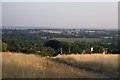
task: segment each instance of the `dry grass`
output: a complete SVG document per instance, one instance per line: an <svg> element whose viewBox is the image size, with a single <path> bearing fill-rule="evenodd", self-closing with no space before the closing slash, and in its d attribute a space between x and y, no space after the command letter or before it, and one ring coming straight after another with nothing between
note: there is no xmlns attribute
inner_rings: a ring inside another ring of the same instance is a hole
<svg viewBox="0 0 120 80"><path fill-rule="evenodd" d="M2 54L0 54L0 79L2 79Z"/></svg>
<svg viewBox="0 0 120 80"><path fill-rule="evenodd" d="M77 54L77 55L72 54L70 55L60 55L54 58L54 60L64 63L74 66L84 69L91 71L92 71L103 74L104 75L106 75L112 77L118 77L118 60L119 54L114 54L116 55L112 54L80 54L82 55Z"/></svg>
<svg viewBox="0 0 120 80"><path fill-rule="evenodd" d="M3 53L2 54L2 74L3 78L90 78L101 77L105 77L107 76L98 75L100 74L90 72L83 70L81 70L77 68L71 66L65 65L67 64L57 63L52 61L47 58L41 57L37 55L32 55L34 54L27 55L20 53L15 53L5 52Z"/></svg>

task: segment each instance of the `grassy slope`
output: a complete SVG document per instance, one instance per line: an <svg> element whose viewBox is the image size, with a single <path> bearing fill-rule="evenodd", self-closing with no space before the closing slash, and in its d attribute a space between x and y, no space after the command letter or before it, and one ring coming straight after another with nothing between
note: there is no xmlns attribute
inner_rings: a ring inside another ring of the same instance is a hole
<svg viewBox="0 0 120 80"><path fill-rule="evenodd" d="M37 55L33 55L33 54L28 55L17 53L12 53L8 52L10 53L2 53L2 74L3 78L71 78L69 77L74 78L78 78L76 77L83 78L88 78L93 77L91 78L100 77L104 77L106 76L98 75L100 74L90 72L83 70L70 66L66 65L67 64L57 63L52 61L46 58L41 57Z"/></svg>
<svg viewBox="0 0 120 80"><path fill-rule="evenodd" d="M93 42L97 42L101 40L100 38L53 38L53 39L61 41L70 42L80 41Z"/></svg>
<svg viewBox="0 0 120 80"><path fill-rule="evenodd" d="M73 54L69 55L60 55L56 57L55 57L52 59L58 62L65 63L69 65L71 65L77 67L81 69L85 69L87 70L96 72L101 73L108 76L113 77L118 77L118 59L119 55L117 53L116 55L110 54L88 54L78 55L80 54L76 55Z"/></svg>

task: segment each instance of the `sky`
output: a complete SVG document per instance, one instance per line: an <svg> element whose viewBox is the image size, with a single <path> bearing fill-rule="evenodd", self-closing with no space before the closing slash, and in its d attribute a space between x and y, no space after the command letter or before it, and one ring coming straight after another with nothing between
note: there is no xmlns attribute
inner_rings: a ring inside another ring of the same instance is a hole
<svg viewBox="0 0 120 80"><path fill-rule="evenodd" d="M3 2L118 2L120 0L0 0Z"/></svg>
<svg viewBox="0 0 120 80"><path fill-rule="evenodd" d="M0 3L0 29L2 25L2 3Z"/></svg>
<svg viewBox="0 0 120 80"><path fill-rule="evenodd" d="M118 3L116 2L4 2L4 0L3 0L2 7L2 22L3 26L8 26L6 27L13 26L21 26L21 28L25 26L32 27L30 26L36 27L34 26L43 27L48 27L57 28L55 27L62 28L83 28L108 29L117 29L118 27Z"/></svg>

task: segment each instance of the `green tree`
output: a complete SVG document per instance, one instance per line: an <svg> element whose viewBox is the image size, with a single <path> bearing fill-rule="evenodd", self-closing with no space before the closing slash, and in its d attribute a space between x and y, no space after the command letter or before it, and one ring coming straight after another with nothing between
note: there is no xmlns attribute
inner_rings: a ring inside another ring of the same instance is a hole
<svg viewBox="0 0 120 80"><path fill-rule="evenodd" d="M80 48L78 44L74 43L71 45L71 52L76 53L81 53L82 51L82 49Z"/></svg>
<svg viewBox="0 0 120 80"><path fill-rule="evenodd" d="M21 48L20 45L19 41L17 39L13 38L9 46L10 51L12 51L19 52Z"/></svg>
<svg viewBox="0 0 120 80"><path fill-rule="evenodd" d="M41 56L49 56L50 57L54 55L55 54L55 50L53 48L49 47L46 47L42 48L42 51L40 53Z"/></svg>
<svg viewBox="0 0 120 80"><path fill-rule="evenodd" d="M56 50L58 50L61 46L61 42L56 40L49 40L49 41L45 43L46 48L47 47L50 47Z"/></svg>
<svg viewBox="0 0 120 80"><path fill-rule="evenodd" d="M4 52L8 50L8 45L4 42L2 42L2 51Z"/></svg>

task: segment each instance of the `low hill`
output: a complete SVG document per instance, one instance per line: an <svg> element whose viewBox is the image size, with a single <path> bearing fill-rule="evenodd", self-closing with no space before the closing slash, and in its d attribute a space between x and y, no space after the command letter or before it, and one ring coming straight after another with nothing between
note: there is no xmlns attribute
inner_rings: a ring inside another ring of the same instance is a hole
<svg viewBox="0 0 120 80"><path fill-rule="evenodd" d="M55 62L63 63L76 67L80 69L84 69L88 71L96 72L110 77L112 78L116 78L120 75L118 73L119 68L118 70L119 66L118 68L119 64L118 66L119 62L119 57L120 55L118 54L72 54L70 55L59 55L53 58L52 60L57 61Z"/></svg>
<svg viewBox="0 0 120 80"><path fill-rule="evenodd" d="M41 57L38 55L31 54L27 55L26 54L18 53L3 52L2 55L2 74L3 78L92 78L105 77L107 76L103 76L103 75L88 71L71 66L68 65L63 63L59 63L51 60L51 58L49 59L50 58Z"/></svg>

